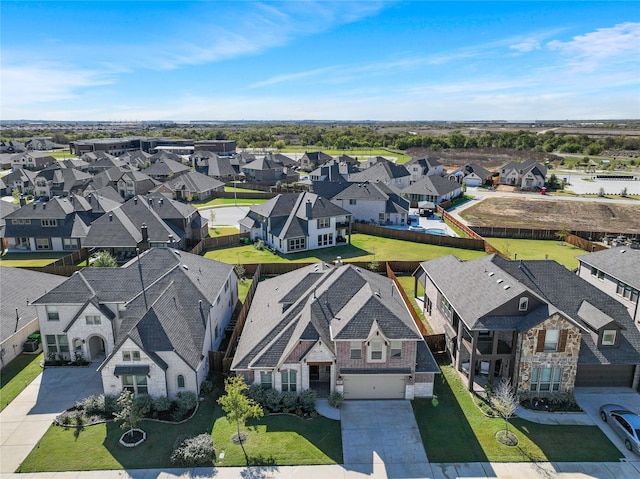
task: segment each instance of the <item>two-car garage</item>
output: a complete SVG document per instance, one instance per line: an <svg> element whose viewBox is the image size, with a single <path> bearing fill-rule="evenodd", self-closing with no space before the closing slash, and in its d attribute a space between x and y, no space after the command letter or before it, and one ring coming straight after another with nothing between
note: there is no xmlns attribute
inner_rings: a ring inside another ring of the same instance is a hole
<svg viewBox="0 0 640 479"><path fill-rule="evenodd" d="M409 374L342 374L343 386L344 386L343 393L344 399L405 399L405 387L407 383Z"/></svg>
<svg viewBox="0 0 640 479"><path fill-rule="evenodd" d="M635 369L636 366L631 364L609 364L605 365L579 364L578 367L575 380L575 387L632 387Z"/></svg>

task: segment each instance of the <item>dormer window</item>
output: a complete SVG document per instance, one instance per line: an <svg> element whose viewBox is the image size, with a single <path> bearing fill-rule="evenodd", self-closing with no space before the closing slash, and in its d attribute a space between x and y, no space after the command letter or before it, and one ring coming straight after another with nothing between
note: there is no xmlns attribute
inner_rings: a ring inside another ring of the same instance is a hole
<svg viewBox="0 0 640 479"><path fill-rule="evenodd" d="M615 330L605 330L602 335L602 343L601 341L602 346L611 346L615 345L616 341L616 337L617 331Z"/></svg>
<svg viewBox="0 0 640 479"><path fill-rule="evenodd" d="M527 311L528 307L528 297L521 297L519 300L519 311Z"/></svg>
<svg viewBox="0 0 640 479"><path fill-rule="evenodd" d="M368 362L384 362L385 360L386 352L385 343L380 339L374 339L369 342L368 349Z"/></svg>

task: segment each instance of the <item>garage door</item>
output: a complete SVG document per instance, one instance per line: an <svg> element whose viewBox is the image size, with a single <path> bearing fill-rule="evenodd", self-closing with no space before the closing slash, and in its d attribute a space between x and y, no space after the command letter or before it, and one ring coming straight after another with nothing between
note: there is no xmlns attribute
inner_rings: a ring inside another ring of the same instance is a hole
<svg viewBox="0 0 640 479"><path fill-rule="evenodd" d="M635 365L579 365L576 376L575 387L631 387L634 373Z"/></svg>
<svg viewBox="0 0 640 479"><path fill-rule="evenodd" d="M344 399L405 399L405 393L406 375L343 375L344 395Z"/></svg>

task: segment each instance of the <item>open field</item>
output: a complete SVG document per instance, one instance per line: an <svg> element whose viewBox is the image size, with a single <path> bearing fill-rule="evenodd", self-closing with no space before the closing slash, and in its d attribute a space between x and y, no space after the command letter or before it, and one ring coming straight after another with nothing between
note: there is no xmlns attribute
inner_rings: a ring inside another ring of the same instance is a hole
<svg viewBox="0 0 640 479"><path fill-rule="evenodd" d="M513 260L517 253L517 259L524 260L542 260L547 259L556 261L571 270L576 269L579 263L576 257L582 255L587 254L587 252L568 243L554 240L536 240L522 239L500 238L485 238L491 245Z"/></svg>
<svg viewBox="0 0 640 479"><path fill-rule="evenodd" d="M346 155L360 159L365 160L368 158L360 158L363 157L381 156L388 157L393 157L397 158L396 163L401 164L410 160L411 156L400 152L386 149L377 148L364 148L341 150L316 147L310 146L302 147L295 147L289 146L280 151L287 156L287 153L302 153L316 151L321 151L332 156Z"/></svg>
<svg viewBox="0 0 640 479"><path fill-rule="evenodd" d="M361 261L422 261L452 254L463 260L477 258L483 256L483 252L390 239L362 234L352 234L352 244L285 255L273 253L267 250L259 251L252 245L232 247L207 251L204 257L232 264L302 262L333 261L340 255L344 260Z"/></svg>
<svg viewBox="0 0 640 479"><path fill-rule="evenodd" d="M565 228L569 230L590 231L622 231L630 233L640 233L640 205L601 202L553 200L549 198L536 199L517 197L512 198L501 197L497 198L489 198L459 213L469 225L535 229L558 229Z"/></svg>

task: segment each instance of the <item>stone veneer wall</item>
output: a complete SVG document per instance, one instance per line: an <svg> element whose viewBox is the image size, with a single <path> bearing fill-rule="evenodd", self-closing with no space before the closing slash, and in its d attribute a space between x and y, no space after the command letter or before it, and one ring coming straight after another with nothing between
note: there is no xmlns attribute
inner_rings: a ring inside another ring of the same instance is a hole
<svg viewBox="0 0 640 479"><path fill-rule="evenodd" d="M574 388L581 337L581 332L579 328L556 312L548 319L532 328L523 335L518 354L519 358L518 369L518 391L529 392L532 368L537 367L563 367L562 380L559 392L571 392ZM554 330L552 329L568 330L565 350L561 352L536 352L538 335L539 330Z"/></svg>

